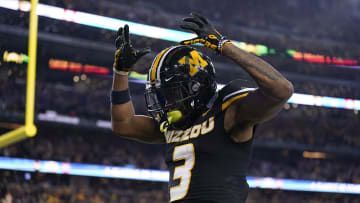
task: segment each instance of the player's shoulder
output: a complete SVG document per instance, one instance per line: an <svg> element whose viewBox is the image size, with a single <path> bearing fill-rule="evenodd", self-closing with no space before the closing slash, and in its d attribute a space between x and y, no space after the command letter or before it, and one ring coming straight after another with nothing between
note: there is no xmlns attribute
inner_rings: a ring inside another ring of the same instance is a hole
<svg viewBox="0 0 360 203"><path fill-rule="evenodd" d="M250 93L248 92L254 91L258 88L257 87L253 82L248 82L250 81L240 79L236 79L228 83L218 91L218 96L217 101L216 103L221 106L221 110L223 111L224 110L231 104L235 101L245 97Z"/></svg>
<svg viewBox="0 0 360 203"><path fill-rule="evenodd" d="M208 105L208 110L202 114L202 117L210 116L220 114L218 113L224 112L224 110L230 106L230 104L239 99L246 97L248 93L257 89L257 86L255 85L251 82L245 80L237 79L228 83L222 87L220 87L221 89L217 91L213 98L210 101Z"/></svg>

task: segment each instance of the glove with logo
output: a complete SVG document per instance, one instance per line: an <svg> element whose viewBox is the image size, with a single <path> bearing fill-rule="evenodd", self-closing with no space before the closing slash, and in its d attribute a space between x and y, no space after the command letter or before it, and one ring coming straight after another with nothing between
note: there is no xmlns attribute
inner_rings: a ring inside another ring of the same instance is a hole
<svg viewBox="0 0 360 203"><path fill-rule="evenodd" d="M221 54L222 54L222 49L225 44L232 43L227 39L223 36L210 24L206 18L195 13L191 13L191 17L182 19L185 23L179 26L183 29L188 30L189 30L197 34L199 36L198 37L180 42L182 44L187 45L191 45L196 43L200 43L204 45L204 46L216 51Z"/></svg>
<svg viewBox="0 0 360 203"><path fill-rule="evenodd" d="M115 43L117 49L115 53L115 58L113 66L114 72L120 75L128 75L129 72L133 64L135 64L141 57L145 55L151 51L150 48L146 48L139 50L134 49L131 44L129 33L129 27L127 24L123 27L125 28L120 27L117 33L117 37Z"/></svg>

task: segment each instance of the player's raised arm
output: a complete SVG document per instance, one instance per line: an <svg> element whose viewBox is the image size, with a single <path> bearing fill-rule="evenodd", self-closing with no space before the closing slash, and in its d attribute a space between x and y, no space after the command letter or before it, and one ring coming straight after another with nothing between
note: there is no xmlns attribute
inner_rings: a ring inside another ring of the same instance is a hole
<svg viewBox="0 0 360 203"><path fill-rule="evenodd" d="M130 97L128 83L128 73L133 64L135 64L141 57L150 52L150 49L135 50L131 45L129 33L129 26L125 24L125 27L119 29L116 41L116 50L113 68L114 68L114 75L111 96L111 120L113 132L120 136L127 138L149 143L163 143L164 139L155 121L151 117L136 115Z"/></svg>
<svg viewBox="0 0 360 203"><path fill-rule="evenodd" d="M244 51L232 44L226 44L223 49L223 55L228 57L249 73L251 77L255 80L259 88L254 91L250 91L247 96L243 100L236 103L237 118L241 120L245 120L253 123L257 123L265 121L276 115L293 93L293 87L291 82L290 82L270 64L258 57Z"/></svg>
<svg viewBox="0 0 360 203"><path fill-rule="evenodd" d="M197 14L191 13L192 17L184 19L185 24L181 25L182 28L196 33L199 37L181 42L183 44L188 44L201 43L205 46L218 52L218 53L227 57L233 61L250 74L251 77L255 80L259 87L257 90L246 92L243 97L232 104L229 108L231 108L232 120L239 122L249 122L250 125L265 121L276 115L281 109L285 103L291 96L293 92L293 85L268 63L254 55L246 52L234 45L227 39L223 36L209 23L207 19Z"/></svg>

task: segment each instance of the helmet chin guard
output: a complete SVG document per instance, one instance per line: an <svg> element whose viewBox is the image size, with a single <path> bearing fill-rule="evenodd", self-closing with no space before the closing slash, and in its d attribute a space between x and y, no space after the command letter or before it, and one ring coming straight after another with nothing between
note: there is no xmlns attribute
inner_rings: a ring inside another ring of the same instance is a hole
<svg viewBox="0 0 360 203"><path fill-rule="evenodd" d="M152 117L160 123L163 129L168 129L163 126L174 128L183 128L190 124L200 113L206 109L206 105L215 93L216 91L215 71L211 59L190 46L180 45L167 48L158 54L155 58L149 72L145 92L145 98L148 111ZM173 116L179 114L171 112L180 112L181 116Z"/></svg>

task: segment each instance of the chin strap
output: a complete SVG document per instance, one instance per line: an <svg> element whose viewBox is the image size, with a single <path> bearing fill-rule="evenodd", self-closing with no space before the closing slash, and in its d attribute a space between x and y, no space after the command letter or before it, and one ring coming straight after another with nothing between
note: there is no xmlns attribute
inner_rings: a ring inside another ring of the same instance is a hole
<svg viewBox="0 0 360 203"><path fill-rule="evenodd" d="M169 112L167 114L167 121L162 122L160 125L160 131L162 132L166 132L170 124L177 121L181 119L182 115L181 111L177 110Z"/></svg>

